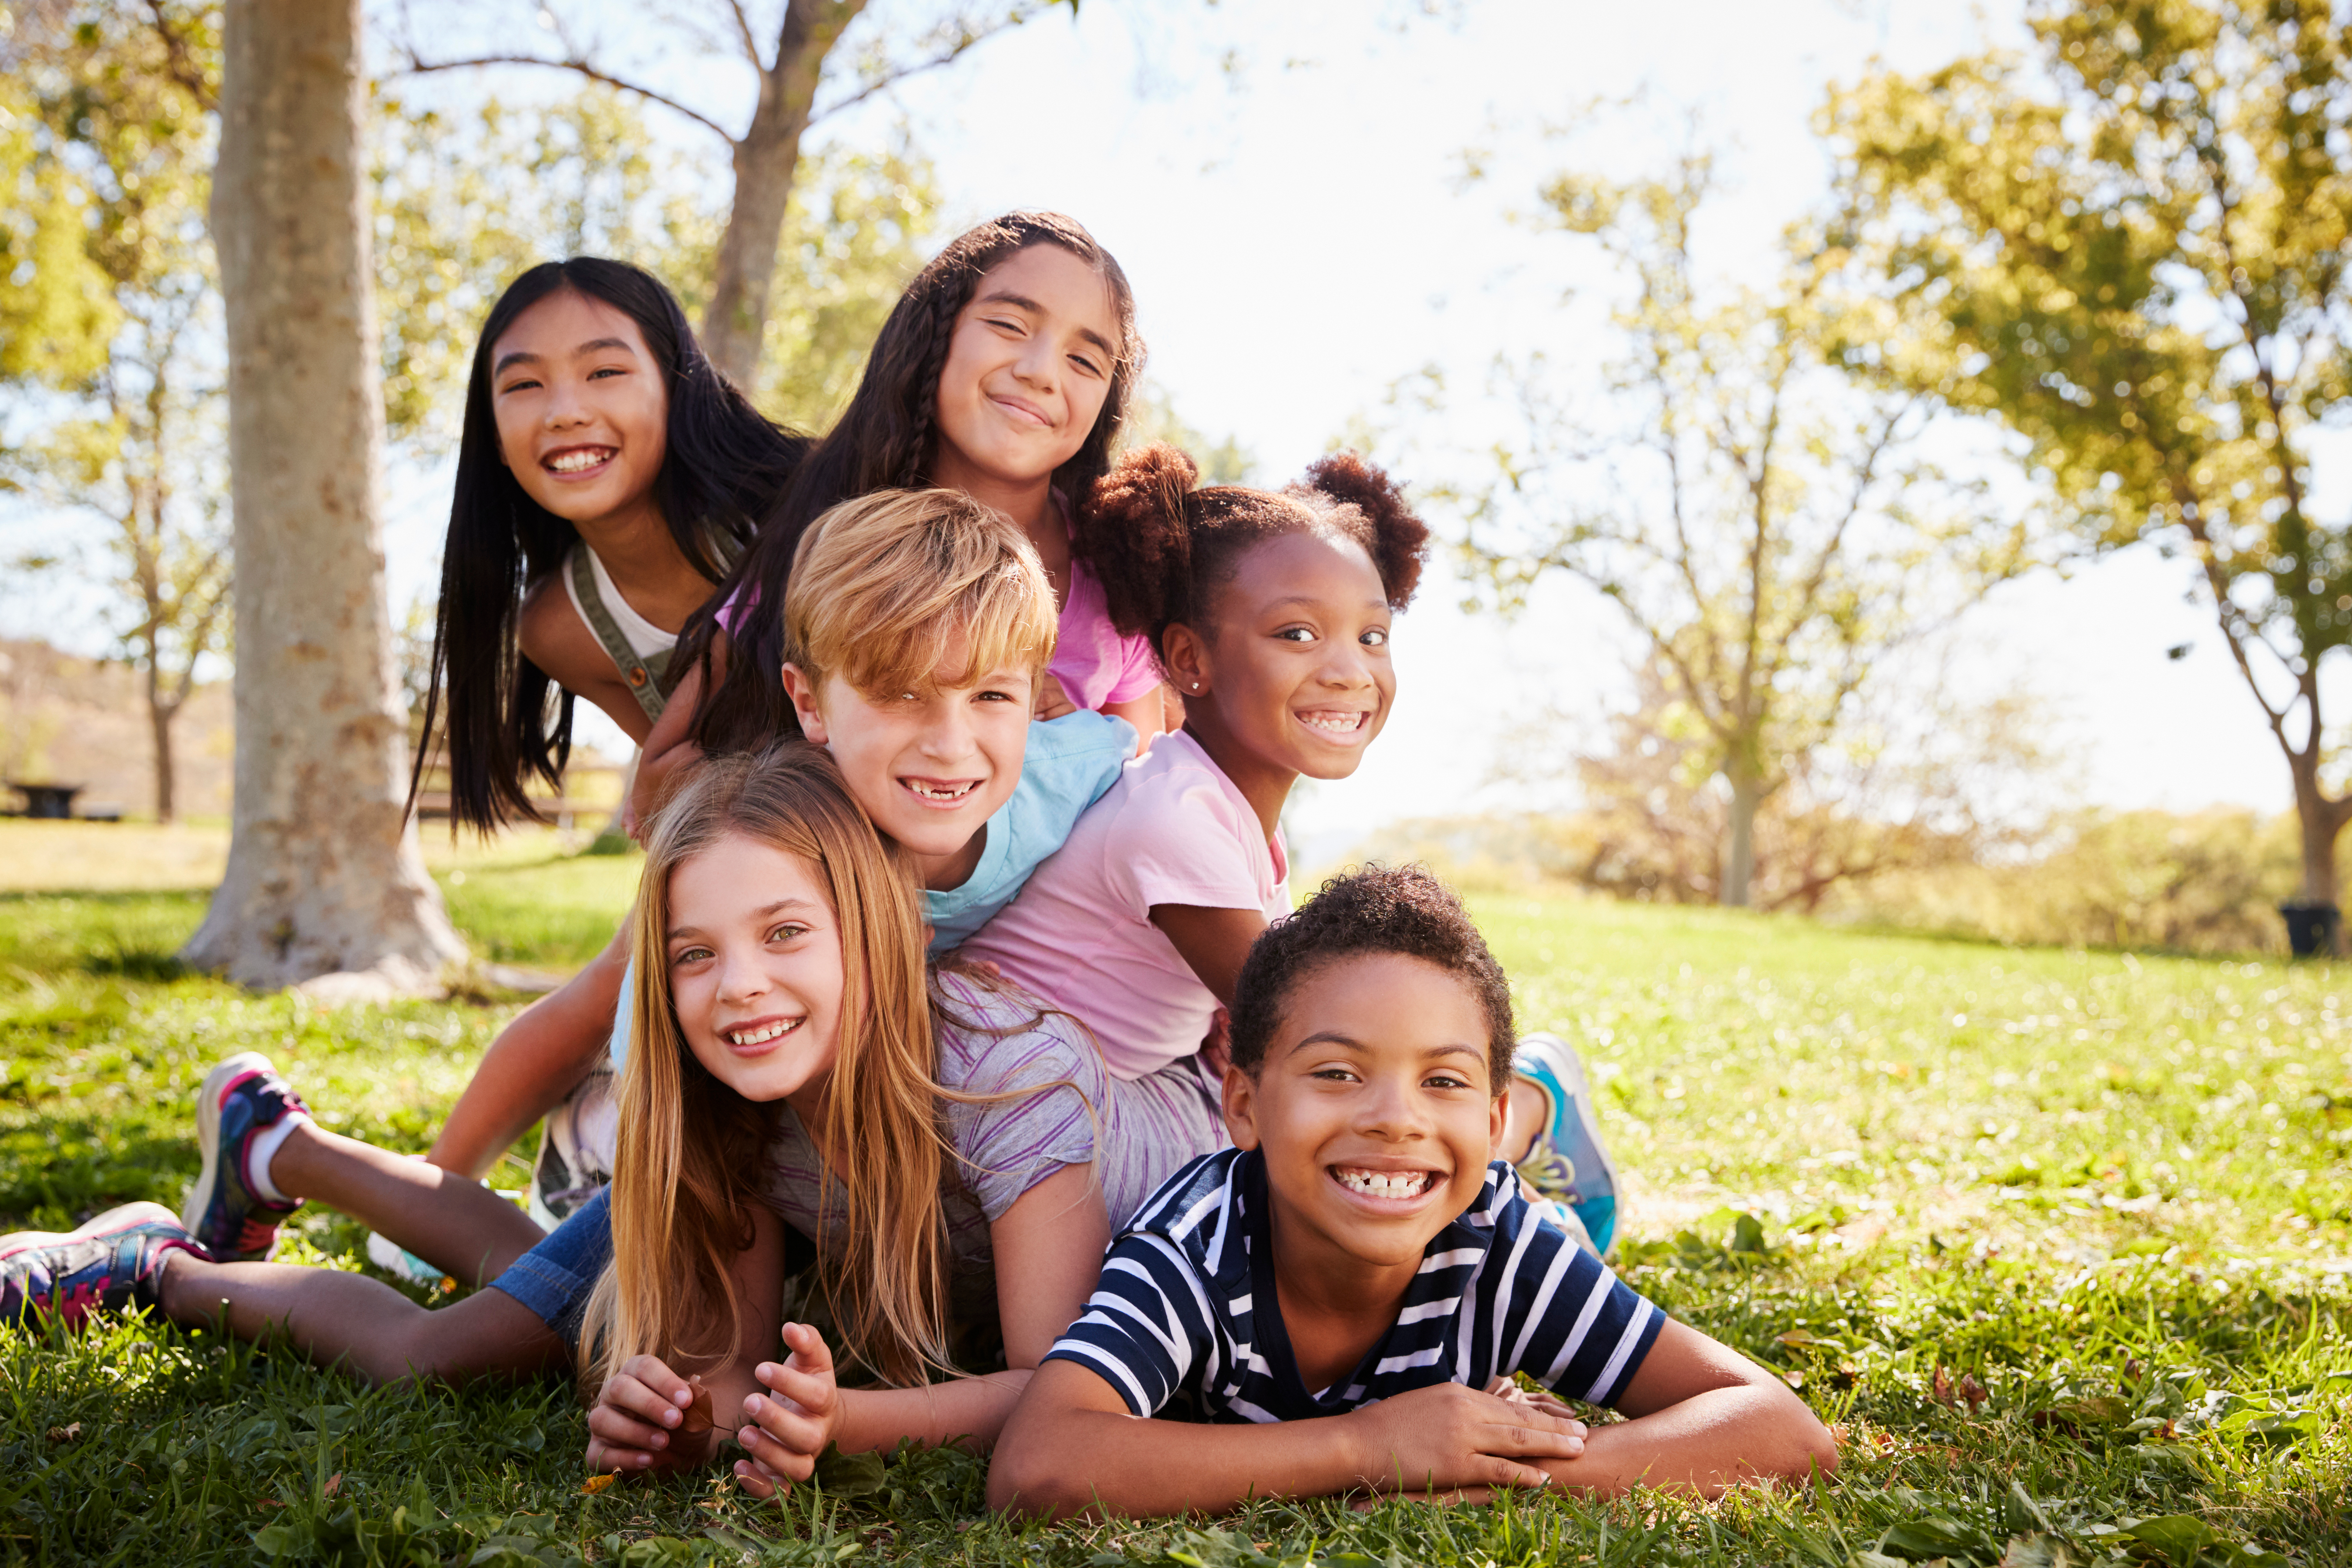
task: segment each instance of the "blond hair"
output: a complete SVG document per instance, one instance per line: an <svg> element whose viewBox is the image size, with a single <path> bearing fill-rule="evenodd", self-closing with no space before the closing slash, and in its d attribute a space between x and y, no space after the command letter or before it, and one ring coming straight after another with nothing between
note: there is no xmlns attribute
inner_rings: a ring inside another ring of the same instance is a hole
<svg viewBox="0 0 2352 1568"><path fill-rule="evenodd" d="M940 1188L953 1157L942 1124L921 912L908 862L874 831L825 751L801 741L701 761L656 818L631 923L636 974L630 1050L620 1077L615 1173L611 1187L613 1256L592 1298L582 1336L584 1392L592 1393L634 1354L651 1354L685 1371L719 1364L739 1341L742 1310L730 1266L749 1242L773 1108L749 1102L713 1077L687 1046L674 1007L667 946L671 876L681 864L735 833L808 861L830 901L840 936L845 977L837 1047L819 1124L808 1128L825 1174L840 1179L840 1226L831 1224L832 1182L819 1206L842 1244L821 1248L818 1281L835 1321L859 1358L888 1382L910 1385L949 1364L947 1267Z"/></svg>
<svg viewBox="0 0 2352 1568"><path fill-rule="evenodd" d="M1017 524L957 490L937 489L881 491L837 505L813 521L798 546L783 606L783 661L798 667L814 684L836 676L870 698L910 692L929 695L943 685L964 685L1003 668L1043 669L1054 652L1058 615L1051 583L1034 547ZM940 676L951 653L961 653L961 669L951 681Z"/></svg>

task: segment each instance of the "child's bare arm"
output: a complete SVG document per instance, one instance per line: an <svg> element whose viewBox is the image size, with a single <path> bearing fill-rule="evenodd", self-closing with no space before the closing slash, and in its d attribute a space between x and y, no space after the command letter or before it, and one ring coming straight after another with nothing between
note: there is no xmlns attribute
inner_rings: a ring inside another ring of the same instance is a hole
<svg viewBox="0 0 2352 1568"><path fill-rule="evenodd" d="M626 959L623 936L617 935L608 947L564 986L525 1009L493 1041L426 1157L432 1164L470 1177L481 1177L507 1147L568 1095L606 1049Z"/></svg>
<svg viewBox="0 0 2352 1568"><path fill-rule="evenodd" d="M1156 904L1150 907L1150 918L1167 936L1198 977L1221 1003L1230 1004L1234 982L1250 947L1267 925L1263 912L1255 909Z"/></svg>
<svg viewBox="0 0 2352 1568"><path fill-rule="evenodd" d="M1543 1462L1570 1460L1582 1452L1583 1425L1454 1384L1418 1389L1339 1416L1268 1425L1193 1425L1135 1417L1105 1379L1074 1362L1053 1360L1037 1372L1005 1428L988 1478L991 1506L1055 1518L1100 1510L1139 1516L1221 1511L1255 1497L1326 1495L1357 1490L1394 1490L1549 1483Z"/></svg>
<svg viewBox="0 0 2352 1568"><path fill-rule="evenodd" d="M1547 1462L1545 1468L1557 1484L1601 1495L1619 1494L1638 1484L1714 1496L1732 1486L1761 1480L1800 1479L1836 1470L1839 1457L1833 1438L1807 1406L1768 1371L1691 1327L1669 1319L1618 1406L1633 1419L1591 1429L1581 1458Z"/></svg>
<svg viewBox="0 0 2352 1568"><path fill-rule="evenodd" d="M1109 716L1126 720L1136 729L1138 737L1137 755L1148 749L1153 738L1165 729L1165 718L1161 688L1155 687L1149 695L1127 702L1108 704L1101 711Z"/></svg>

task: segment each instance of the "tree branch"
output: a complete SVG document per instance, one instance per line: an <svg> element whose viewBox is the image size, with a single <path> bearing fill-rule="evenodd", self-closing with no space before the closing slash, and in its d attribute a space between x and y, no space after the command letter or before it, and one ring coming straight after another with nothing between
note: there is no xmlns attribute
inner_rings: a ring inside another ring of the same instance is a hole
<svg viewBox="0 0 2352 1568"><path fill-rule="evenodd" d="M957 40L943 51L928 59L904 67L892 68L840 99L811 112L805 124L812 126L831 116L845 110L910 78L950 64L982 42L1021 25L1024 18L1017 13L999 19L981 30L960 35Z"/></svg>
<svg viewBox="0 0 2352 1568"><path fill-rule="evenodd" d="M395 75L412 75L495 66L528 66L570 71L585 78L632 94L666 108L705 127L733 146L739 138L713 118L671 97L640 84L611 75L583 59L552 59L530 55L492 55L443 61L425 61L409 50L405 64Z"/></svg>
<svg viewBox="0 0 2352 1568"><path fill-rule="evenodd" d="M218 112L217 94L204 77L184 37L172 22L165 10L163 0L148 0L153 24L165 47L167 69L172 78L190 93L206 112Z"/></svg>

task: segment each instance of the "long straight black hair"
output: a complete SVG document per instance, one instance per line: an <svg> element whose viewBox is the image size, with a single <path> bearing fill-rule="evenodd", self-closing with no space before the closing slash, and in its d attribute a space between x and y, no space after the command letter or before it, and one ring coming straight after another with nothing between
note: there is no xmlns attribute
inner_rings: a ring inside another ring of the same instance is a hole
<svg viewBox="0 0 2352 1568"><path fill-rule="evenodd" d="M643 268L607 258L580 256L532 267L511 283L491 308L472 357L420 743L412 774L411 805L436 746L436 723L446 697L446 739L453 823L488 832L516 820L543 821L525 791L533 777L557 787L570 753L574 697L520 653L516 630L525 592L557 568L580 536L573 525L538 506L504 463L492 405L492 353L495 343L527 308L565 288L615 308L634 319L663 375L667 399L667 454L652 493L681 554L715 584L728 565L714 550L714 536L724 536L740 557L790 482L810 443L761 416L707 359L672 291Z"/></svg>
<svg viewBox="0 0 2352 1568"><path fill-rule="evenodd" d="M748 551L723 586L684 627L674 660L699 667L703 683L690 734L707 752L754 749L797 732L796 718L781 685L784 590L801 535L815 517L838 503L881 489L925 487L937 446L937 390L958 320L983 275L1016 252L1034 245L1056 244L1098 271L1110 291L1119 343L1104 403L1082 446L1054 475L1053 483L1076 507L1105 472L1143 359L1130 287L1117 261L1075 220L1056 213L1015 212L981 225L952 240L908 285L879 332L856 393L839 421L802 463ZM721 679L711 681L718 611L730 602L758 609L727 629L731 650Z"/></svg>

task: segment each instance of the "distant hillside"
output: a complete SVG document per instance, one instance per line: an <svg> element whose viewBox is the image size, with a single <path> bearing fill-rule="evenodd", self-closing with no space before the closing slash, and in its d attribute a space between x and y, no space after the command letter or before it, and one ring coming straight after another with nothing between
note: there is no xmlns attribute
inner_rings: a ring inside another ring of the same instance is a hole
<svg viewBox="0 0 2352 1568"><path fill-rule="evenodd" d="M152 815L154 805L152 742L141 676L129 664L68 654L40 641L0 638L0 779L85 785L77 810L111 803L134 815ZM183 818L226 817L231 807L233 742L231 694L226 683L198 688L180 713L173 730L179 810ZM21 802L9 791L3 797L12 810Z"/></svg>

